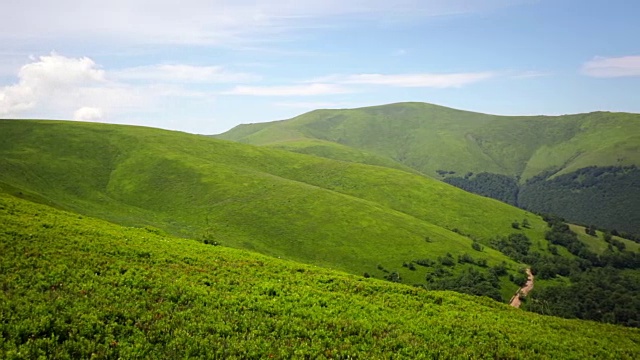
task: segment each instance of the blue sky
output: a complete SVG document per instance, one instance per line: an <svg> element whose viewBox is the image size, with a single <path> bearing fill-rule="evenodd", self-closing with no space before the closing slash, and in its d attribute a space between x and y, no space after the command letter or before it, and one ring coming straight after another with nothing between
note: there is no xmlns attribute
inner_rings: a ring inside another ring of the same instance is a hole
<svg viewBox="0 0 640 360"><path fill-rule="evenodd" d="M289 118L317 108L348 108L404 101L422 101L468 110L497 114L563 114L601 110L640 112L640 2L626 0L592 1L556 0L354 0L290 0L272 1L224 0L140 1L12 0L0 3L0 73L0 118L47 118L143 125L205 134L220 133L240 123L260 122Z"/></svg>

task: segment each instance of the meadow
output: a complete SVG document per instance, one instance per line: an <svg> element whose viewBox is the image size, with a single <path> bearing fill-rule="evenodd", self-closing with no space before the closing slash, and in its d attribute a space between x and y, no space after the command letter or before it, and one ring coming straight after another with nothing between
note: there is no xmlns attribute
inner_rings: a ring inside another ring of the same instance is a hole
<svg viewBox="0 0 640 360"><path fill-rule="evenodd" d="M153 226L174 235L213 241L229 246L341 270L361 275L366 272L379 278L387 274L379 268L398 272L407 284L424 283L426 271L403 268L404 263L424 258L435 260L449 253L456 256L472 251L473 240L487 245L492 237L513 233L510 223L528 218L532 227L519 230L531 237L539 251L547 252L544 234L546 224L537 216L494 200L467 193L442 182L398 169L345 162L219 140L203 136L138 127L68 122L2 121L0 125L0 185L6 192L49 205L129 226ZM513 273L521 267L507 257L487 246L484 251L474 253L473 257L492 265L506 262Z"/></svg>
<svg viewBox="0 0 640 360"><path fill-rule="evenodd" d="M640 114L603 112L555 116L500 116L463 111L425 103L398 103L354 109L317 110L286 120L267 123L240 125L215 137L246 143L352 162L376 165L412 171L450 183L468 191L497 199L536 213L552 213L583 225L595 225L603 229L623 231L627 237L640 237L640 218L637 209L640 204L639 172L640 160Z"/></svg>
<svg viewBox="0 0 640 360"><path fill-rule="evenodd" d="M634 359L640 351L640 330L585 321L567 320L530 313L484 298L443 291L431 291L264 256L259 254L159 234L158 229L126 227L0 194L0 251L2 255L0 277L0 357L10 359L53 358L131 358L400 358L601 359Z"/></svg>

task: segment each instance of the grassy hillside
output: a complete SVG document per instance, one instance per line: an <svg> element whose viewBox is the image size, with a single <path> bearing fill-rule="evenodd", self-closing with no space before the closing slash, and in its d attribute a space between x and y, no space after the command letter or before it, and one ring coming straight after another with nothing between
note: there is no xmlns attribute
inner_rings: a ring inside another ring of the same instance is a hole
<svg viewBox="0 0 640 360"><path fill-rule="evenodd" d="M500 199L539 212L551 210L573 221L640 233L640 217L627 215L636 212L640 196L621 205L618 200L626 194L640 193L640 182L637 174L626 173L626 177L610 176L621 183L611 187L623 190L610 192L591 186L602 208L592 212L578 211L589 207L589 193L568 206L565 199L585 187L580 183L548 194L538 188L552 188L555 183L546 183L564 175L574 179L585 167L616 167L621 168L640 165L640 114L598 112L586 114L555 116L498 116L468 112L422 103L401 103L388 105L348 110L317 110L289 120L269 123L241 125L217 137L246 143L276 147L328 157L334 156L325 150L331 143L376 155L411 168L423 174L446 180L470 191ZM373 161L343 151L340 160L369 163ZM520 204L518 190L526 191L524 201ZM534 200L542 197L551 199L540 204ZM486 178L476 179L474 174L486 173ZM323 141L323 147L317 147L313 141ZM608 172L619 173L619 169L609 168ZM526 183L536 177L537 183ZM286 145L293 142L297 145L293 147Z"/></svg>
<svg viewBox="0 0 640 360"><path fill-rule="evenodd" d="M608 247L607 241L604 241L605 234L598 230L594 236L586 234L584 226L570 225L571 229L576 233L577 233L580 240L587 245L590 250L596 253L601 254L605 252ZM632 241L616 236L612 236L612 239L616 240L623 244L624 244L624 248L630 250L628 251L640 252L640 243Z"/></svg>
<svg viewBox="0 0 640 360"><path fill-rule="evenodd" d="M457 264L450 269L455 273L468 272L470 267L484 272L483 261L490 267L505 261L512 272L521 267L501 253L487 246L481 251L472 250L473 239L486 246L495 235L506 236L514 232L524 233L532 239L534 249L546 254L547 242L543 239L546 225L541 219L524 211L493 200L470 194L436 180L388 167L363 165L213 139L209 137L139 127L52 121L0 121L0 190L50 205L126 225L153 226L178 236L190 237L359 274L367 273L378 278L397 272L404 283L424 283L429 269L407 265L415 260L428 259L436 261L450 253L454 257L468 253L481 265ZM530 222L531 228L514 230L510 223L526 219ZM515 291L517 286L506 281L501 288L505 296Z"/></svg>
<svg viewBox="0 0 640 360"><path fill-rule="evenodd" d="M276 259L238 250L207 245L195 241L158 235L158 230L123 227L0 194L0 288L0 357L9 359L48 358L344 358L427 358L634 359L640 351L640 331L611 325L543 316L518 310L488 299L447 292L432 292Z"/></svg>
<svg viewBox="0 0 640 360"><path fill-rule="evenodd" d="M424 103L401 103L388 105L346 110L317 110L286 121L239 126L217 137L259 145L272 145L286 141L306 139L319 139L334 142L388 157L428 175L436 176L439 169L463 172L487 172L521 177L523 181L549 169L559 169L558 174L567 173L592 165L640 165L640 115L620 113L597 113L557 116L498 116L462 111Z"/></svg>

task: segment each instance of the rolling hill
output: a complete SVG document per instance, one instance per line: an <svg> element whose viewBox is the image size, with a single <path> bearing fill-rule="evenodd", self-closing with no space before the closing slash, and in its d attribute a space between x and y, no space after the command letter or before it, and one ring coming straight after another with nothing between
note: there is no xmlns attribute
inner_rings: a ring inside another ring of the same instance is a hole
<svg viewBox="0 0 640 360"><path fill-rule="evenodd" d="M216 137L224 139L355 162L400 168L408 167L422 174L441 179L469 191L492 197L537 212L553 212L573 222L640 234L640 169L640 114L598 112L586 114L555 116L497 116L457 110L425 103L401 103L366 108L337 110L316 110L289 120L255 124L241 125Z"/></svg>
<svg viewBox="0 0 640 360"><path fill-rule="evenodd" d="M636 244L608 234L578 235L556 218L543 218L499 201L469 193L443 182L397 166L363 164L216 139L205 136L141 127L57 121L0 120L0 191L30 201L127 226L145 228L149 233L194 239L206 245L222 245L360 275L413 285L432 290L453 290L507 302L526 279L525 268L530 267L537 277L536 282L542 290L560 282L563 288L532 294L536 300L524 306L543 313L553 305L555 315L586 318L585 312L565 310L582 301L565 294L565 289L606 267L614 269L605 275L616 288L600 294L597 287L590 290L585 298L606 296L608 300L589 319L640 327L640 302L624 300L640 296L640 288L632 278L640 267L640 258ZM345 147L335 153L382 161L379 157Z"/></svg>
<svg viewBox="0 0 640 360"><path fill-rule="evenodd" d="M515 231L510 223L527 218L532 227L518 230L531 238L535 249L546 254L548 242L543 239L546 225L539 217L503 203L468 193L434 179L387 167L357 164L219 140L208 137L140 127L53 121L21 121L0 121L0 188L9 193L56 207L130 226L152 226L174 235L199 239L362 275L366 273L379 278L396 274L406 283L424 283L426 268L406 265L416 260L427 259L435 261L450 254L454 257L468 253L482 264L493 266L505 262L513 273L522 267L501 253L487 246L494 237L508 235ZM504 280L500 286L505 301L517 289L517 285ZM482 267L462 264L454 267L456 272ZM474 240L485 245L484 251L474 251L472 245Z"/></svg>
<svg viewBox="0 0 640 360"><path fill-rule="evenodd" d="M157 229L130 228L33 203L0 193L0 317L0 357L8 359L37 358L346 358L423 358L634 359L640 351L640 331L613 325L543 316L512 308L488 299L449 292L431 291L351 275L229 248L206 245L196 241L159 235Z"/></svg>

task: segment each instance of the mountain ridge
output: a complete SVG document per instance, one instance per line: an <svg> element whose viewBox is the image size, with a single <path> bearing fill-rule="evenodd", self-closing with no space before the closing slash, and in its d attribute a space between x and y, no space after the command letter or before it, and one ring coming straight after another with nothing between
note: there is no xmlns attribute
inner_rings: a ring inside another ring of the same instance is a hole
<svg viewBox="0 0 640 360"><path fill-rule="evenodd" d="M523 192L523 202L518 202L518 196L510 203L537 212L553 211L571 221L611 229L616 229L639 234L640 217L628 215L634 210L627 206L618 213L612 213L613 203L624 197L624 193L616 192L604 200L605 207L594 210L592 214L576 214L562 205L573 193L582 189L581 179L556 190L561 195L549 209L539 204L534 198L550 196L540 193L540 189L555 187L554 179L564 176L576 177L584 169L594 166L598 168L640 166L640 114L609 112L599 112L554 116L511 116L482 114L422 103L398 103L371 107L341 110L316 110L288 120L252 125L242 125L215 137L224 139L355 162L370 163L402 169L407 167L424 175L446 181L466 190L503 200L508 192ZM632 188L624 189L627 194L639 192L638 174L628 172L612 179ZM500 176L507 176L513 183L508 190L497 181ZM584 196L574 205L581 208L589 207L588 197ZM632 206L640 206L640 197L635 198ZM372 154L377 158L366 158L361 152ZM483 178L476 180L476 174L489 174ZM605 218L596 216L597 212L608 214ZM535 180L539 186L530 186L529 182ZM594 189L595 193L602 194L602 190Z"/></svg>

